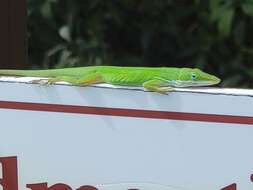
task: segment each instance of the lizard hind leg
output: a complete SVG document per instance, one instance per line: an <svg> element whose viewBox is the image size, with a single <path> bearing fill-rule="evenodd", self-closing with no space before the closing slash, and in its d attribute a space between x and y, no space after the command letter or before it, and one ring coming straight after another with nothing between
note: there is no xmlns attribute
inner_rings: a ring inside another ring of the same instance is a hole
<svg viewBox="0 0 253 190"><path fill-rule="evenodd" d="M63 82L61 81L67 82L74 85L86 86L103 82L102 77L100 74L90 74L88 75L83 77L67 76L58 76L54 78L50 78L47 82L47 84L53 84L57 82Z"/></svg>
<svg viewBox="0 0 253 190"><path fill-rule="evenodd" d="M101 74L95 73L94 74L90 74L86 76L82 77L78 79L78 84L84 86L88 86L94 84L102 83L104 82L103 77Z"/></svg>
<svg viewBox="0 0 253 190"><path fill-rule="evenodd" d="M79 79L75 77L65 76L56 76L58 77L50 78L48 79L46 84L51 85L49 84L54 84L58 82L67 82L72 84L76 84L74 83Z"/></svg>

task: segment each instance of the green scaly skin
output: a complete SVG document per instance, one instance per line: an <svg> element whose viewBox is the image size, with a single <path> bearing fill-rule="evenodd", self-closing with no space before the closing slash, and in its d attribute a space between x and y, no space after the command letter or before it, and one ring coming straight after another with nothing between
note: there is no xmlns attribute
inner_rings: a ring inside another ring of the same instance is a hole
<svg viewBox="0 0 253 190"><path fill-rule="evenodd" d="M214 85L220 83L221 80L215 76L204 72L198 69L185 68L163 67L127 67L105 66L92 66L88 67L67 68L61 69L39 70L0 70L0 76L18 76L41 77L45 77L49 78L48 83L52 84L56 82L63 81L68 82L72 84L85 86L94 84L99 83L106 83L115 85L128 86L142 86L148 90L163 93L169 92L174 90L174 87L183 87L206 86Z"/></svg>

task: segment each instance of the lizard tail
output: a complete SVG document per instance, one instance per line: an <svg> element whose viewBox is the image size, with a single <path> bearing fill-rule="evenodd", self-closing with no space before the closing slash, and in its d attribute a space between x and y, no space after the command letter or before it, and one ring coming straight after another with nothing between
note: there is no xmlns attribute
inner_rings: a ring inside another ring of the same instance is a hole
<svg viewBox="0 0 253 190"><path fill-rule="evenodd" d="M48 77L53 76L57 73L47 70L16 70L12 69L14 70L0 70L0 76L23 76L40 77Z"/></svg>
<svg viewBox="0 0 253 190"><path fill-rule="evenodd" d="M74 68L69 68L57 69L39 70L14 70L16 69L10 70L0 69L0 76L21 76L40 77L48 77L67 76L76 76L80 75L84 76L96 70L96 67L78 67Z"/></svg>

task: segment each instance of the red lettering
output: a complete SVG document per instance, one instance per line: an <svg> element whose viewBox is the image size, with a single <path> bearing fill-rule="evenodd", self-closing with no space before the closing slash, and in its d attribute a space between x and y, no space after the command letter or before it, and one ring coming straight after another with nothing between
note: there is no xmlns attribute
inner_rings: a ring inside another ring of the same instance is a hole
<svg viewBox="0 0 253 190"><path fill-rule="evenodd" d="M237 185L235 184L236 183L232 184L226 187L221 189L222 190L236 190L237 189Z"/></svg>
<svg viewBox="0 0 253 190"><path fill-rule="evenodd" d="M38 184L27 184L26 187L31 189L32 190L72 190L71 187L68 186L68 185L60 183L54 185L50 187L49 188L47 183L40 183Z"/></svg>
<svg viewBox="0 0 253 190"><path fill-rule="evenodd" d="M98 190L98 189L92 186L81 186L81 187L76 190Z"/></svg>
<svg viewBox="0 0 253 190"><path fill-rule="evenodd" d="M18 174L17 161L17 157L0 157L0 164L2 164L2 179L0 179L0 184L3 188L3 190L18 190Z"/></svg>
<svg viewBox="0 0 253 190"><path fill-rule="evenodd" d="M27 184L26 187L31 189L32 190L43 190L47 189L47 183L40 183L36 184Z"/></svg>
<svg viewBox="0 0 253 190"><path fill-rule="evenodd" d="M1 185L3 190L18 190L18 172L17 161L17 157L0 157L0 163L2 166L2 171L0 171L1 174L2 172L2 175L0 179L0 187ZM26 187L32 190L72 190L72 188L66 184L60 183L48 187L48 183L39 183L35 184L27 184ZM82 186L75 190L98 190L97 188L93 186L85 185L86 186ZM222 190L237 190L237 185L238 184L234 183L221 189ZM250 177L251 182L253 182L253 173ZM127 189L130 190L140 190L138 189Z"/></svg>

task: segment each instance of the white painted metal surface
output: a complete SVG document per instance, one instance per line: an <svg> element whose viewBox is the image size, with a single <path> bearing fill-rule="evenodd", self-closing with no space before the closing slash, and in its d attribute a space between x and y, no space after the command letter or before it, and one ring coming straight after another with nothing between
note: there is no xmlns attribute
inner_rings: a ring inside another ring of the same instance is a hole
<svg viewBox="0 0 253 190"><path fill-rule="evenodd" d="M90 185L100 190L128 190L132 189L147 190L220 190L253 190L253 182L249 179L253 173L253 154L251 150L253 142L253 125L243 123L253 118L253 90L188 89L183 92L178 91L165 95L140 90L115 88L105 86L95 87L79 87L64 85L43 86L36 84L27 84L31 79L16 79L11 82L9 77L7 82L0 82L0 132L0 158L17 157L19 190L26 189L38 190L33 186L32 188L26 187L27 184L37 184L47 182L49 187L59 183L67 185L72 189L77 189L84 185ZM165 119L142 117L87 114L54 112L23 109L5 108L6 101L11 106L17 103L35 103L37 107L44 104L49 105L79 106L101 108L139 110L137 114L147 111L154 111L179 114L183 113L181 119ZM189 119L185 113L206 114L203 118L215 115L210 121L196 121ZM238 117L239 123L227 122L231 115ZM0 187L6 177L0 167ZM222 122L215 121L221 117ZM237 187L233 186L228 186L235 183ZM2 184L2 190L6 190Z"/></svg>

